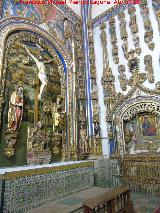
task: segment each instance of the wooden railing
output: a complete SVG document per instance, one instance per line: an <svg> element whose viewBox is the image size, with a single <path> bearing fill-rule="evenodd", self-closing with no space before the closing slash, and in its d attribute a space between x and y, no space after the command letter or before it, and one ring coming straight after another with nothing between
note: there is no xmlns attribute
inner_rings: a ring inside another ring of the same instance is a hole
<svg viewBox="0 0 160 213"><path fill-rule="evenodd" d="M98 196L96 196L88 200L87 200L83 203L84 213L125 213L133 213L132 203L130 199L130 189L127 187L117 187L119 188L115 188L110 191L106 191L106 192Z"/></svg>

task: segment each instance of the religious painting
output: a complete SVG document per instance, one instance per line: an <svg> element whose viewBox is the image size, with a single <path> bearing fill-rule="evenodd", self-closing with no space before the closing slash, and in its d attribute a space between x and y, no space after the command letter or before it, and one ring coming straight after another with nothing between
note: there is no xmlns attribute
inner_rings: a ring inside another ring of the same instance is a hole
<svg viewBox="0 0 160 213"><path fill-rule="evenodd" d="M151 114L148 113L140 115L138 117L139 135L139 140L142 142L154 141L158 139L160 135L159 132L159 119L158 115L154 114Z"/></svg>
<svg viewBox="0 0 160 213"><path fill-rule="evenodd" d="M157 132L155 124L156 124L155 117L147 115L145 116L143 116L142 121L143 119L142 123L143 121L142 126L142 132L143 136L156 136L157 134Z"/></svg>
<svg viewBox="0 0 160 213"><path fill-rule="evenodd" d="M131 142L139 143L143 143L151 141L159 141L160 137L160 133L159 126L160 125L159 120L159 116L155 114L151 114L147 113L145 114L140 114L134 117L132 120L124 122L124 135L125 143L128 144Z"/></svg>

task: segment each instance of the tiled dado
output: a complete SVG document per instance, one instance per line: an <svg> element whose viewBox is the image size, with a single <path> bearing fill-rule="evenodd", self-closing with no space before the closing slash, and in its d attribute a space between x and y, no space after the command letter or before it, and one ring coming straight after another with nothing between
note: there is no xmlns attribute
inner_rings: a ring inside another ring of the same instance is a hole
<svg viewBox="0 0 160 213"><path fill-rule="evenodd" d="M50 203L57 199L70 194L86 189L94 185L94 177L93 162L84 162L80 163L76 163L69 165L63 165L54 167L34 169L22 171L15 171L6 173L0 176L1 178L0 182L1 186L0 185L1 194L0 199L1 197L1 208L0 212L7 213L23 213L30 209L46 204Z"/></svg>

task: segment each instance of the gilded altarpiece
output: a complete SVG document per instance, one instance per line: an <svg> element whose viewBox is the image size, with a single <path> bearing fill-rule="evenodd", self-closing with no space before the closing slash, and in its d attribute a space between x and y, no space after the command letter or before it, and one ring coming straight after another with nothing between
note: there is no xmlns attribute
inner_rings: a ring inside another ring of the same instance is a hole
<svg viewBox="0 0 160 213"><path fill-rule="evenodd" d="M27 163L32 164L48 163L52 161L62 160L63 156L62 151L68 139L66 136L66 125L67 121L66 106L66 74L55 50L42 36L30 31L19 31L17 30L8 36L5 44L3 65L1 81L1 101L2 105L1 118L1 162L2 166L23 165Z"/></svg>

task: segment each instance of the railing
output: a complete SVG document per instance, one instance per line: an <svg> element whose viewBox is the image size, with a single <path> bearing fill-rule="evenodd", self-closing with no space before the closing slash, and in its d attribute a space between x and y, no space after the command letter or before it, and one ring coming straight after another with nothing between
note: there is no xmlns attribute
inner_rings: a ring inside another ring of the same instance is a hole
<svg viewBox="0 0 160 213"><path fill-rule="evenodd" d="M106 191L104 194L97 196L94 197L88 200L87 200L83 203L84 213L124 213L131 213L133 212L132 203L130 200L130 189L127 187L117 187L119 188L114 188L114 189L110 191Z"/></svg>
<svg viewBox="0 0 160 213"><path fill-rule="evenodd" d="M158 154L148 154L142 155L144 154L138 154L140 155L135 155L125 156L122 165L123 175L123 179L134 191L138 193L141 192L147 193L149 195L155 195L160 194L160 155Z"/></svg>

